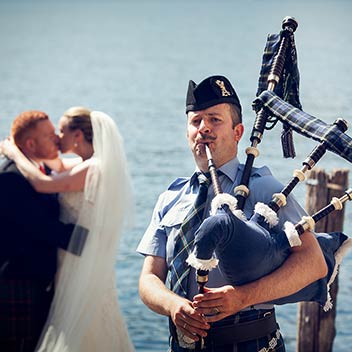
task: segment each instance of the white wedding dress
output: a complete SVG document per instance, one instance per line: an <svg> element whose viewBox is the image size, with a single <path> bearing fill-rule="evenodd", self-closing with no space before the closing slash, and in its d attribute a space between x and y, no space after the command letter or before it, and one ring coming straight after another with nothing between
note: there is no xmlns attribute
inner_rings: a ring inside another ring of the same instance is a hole
<svg viewBox="0 0 352 352"><path fill-rule="evenodd" d="M89 164L83 192L70 192L59 194L62 222L76 224L67 251L60 251L58 256L59 268L56 278L56 286L55 293L47 321L38 344L36 352L130 352L134 351L118 302L115 271L116 256L120 237L125 223L132 208L131 185L121 137L113 120L102 112L91 112L91 118L94 138L93 142L94 154L92 158L83 162ZM80 253L77 248L84 248Z"/></svg>
<svg viewBox="0 0 352 352"><path fill-rule="evenodd" d="M80 352L96 352L100 351L109 352L117 351L122 352L134 351L127 331L127 329L119 307L116 286L115 273L114 268L111 268L110 279L107 283L104 294L99 305L98 305L80 345ZM64 223L76 223L83 199L83 192L68 192L59 194L60 212L60 220ZM59 250L59 266L65 255L73 255L63 250ZM84 223L84 218L80 220ZM60 269L57 274L60 275Z"/></svg>

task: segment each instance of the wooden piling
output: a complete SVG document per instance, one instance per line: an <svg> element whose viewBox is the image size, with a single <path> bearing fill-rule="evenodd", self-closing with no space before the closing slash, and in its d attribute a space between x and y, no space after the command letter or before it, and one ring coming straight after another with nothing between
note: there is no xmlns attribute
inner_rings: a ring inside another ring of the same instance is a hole
<svg viewBox="0 0 352 352"><path fill-rule="evenodd" d="M332 309L326 312L316 302L303 302L298 305L298 321L297 344L297 352L331 352L336 332L335 325L338 285L338 275L330 288L330 292L333 305ZM322 169L314 169L309 174L307 180L306 207L307 214L312 214L319 210L329 203L332 197L341 197L343 193L348 187L348 169L337 169L328 174ZM344 216L344 207L342 210L333 212L318 222L315 228L315 232L331 232L343 230Z"/></svg>

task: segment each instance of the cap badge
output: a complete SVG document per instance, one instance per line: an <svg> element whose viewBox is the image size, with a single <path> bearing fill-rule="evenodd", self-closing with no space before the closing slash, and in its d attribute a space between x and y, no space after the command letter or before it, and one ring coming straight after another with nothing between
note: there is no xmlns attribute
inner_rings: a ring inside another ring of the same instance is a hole
<svg viewBox="0 0 352 352"><path fill-rule="evenodd" d="M221 89L221 93L223 97L227 96L231 96L231 93L230 92L226 90L225 84L224 82L220 80L216 80L215 82L219 87Z"/></svg>

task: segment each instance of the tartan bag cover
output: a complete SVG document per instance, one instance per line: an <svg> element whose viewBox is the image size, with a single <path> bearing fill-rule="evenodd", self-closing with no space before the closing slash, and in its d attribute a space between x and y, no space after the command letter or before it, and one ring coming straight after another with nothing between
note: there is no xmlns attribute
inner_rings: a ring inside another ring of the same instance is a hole
<svg viewBox="0 0 352 352"><path fill-rule="evenodd" d="M270 111L270 113L283 122L290 125L296 132L320 142L326 142L328 149L352 163L352 138L345 133L341 131L333 124L328 124L317 118L308 114L286 102L273 92L269 91L263 91L254 102L255 108L259 109L263 106Z"/></svg>

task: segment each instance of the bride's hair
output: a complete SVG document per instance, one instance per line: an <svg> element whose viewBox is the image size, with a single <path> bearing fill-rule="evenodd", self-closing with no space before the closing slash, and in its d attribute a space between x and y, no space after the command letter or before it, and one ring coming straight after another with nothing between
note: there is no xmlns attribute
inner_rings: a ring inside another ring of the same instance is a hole
<svg viewBox="0 0 352 352"><path fill-rule="evenodd" d="M67 117L68 121L68 127L71 131L79 129L83 132L84 137L87 142L92 143L93 137L93 132L91 120L91 111L84 107L72 107L64 112L63 116Z"/></svg>

